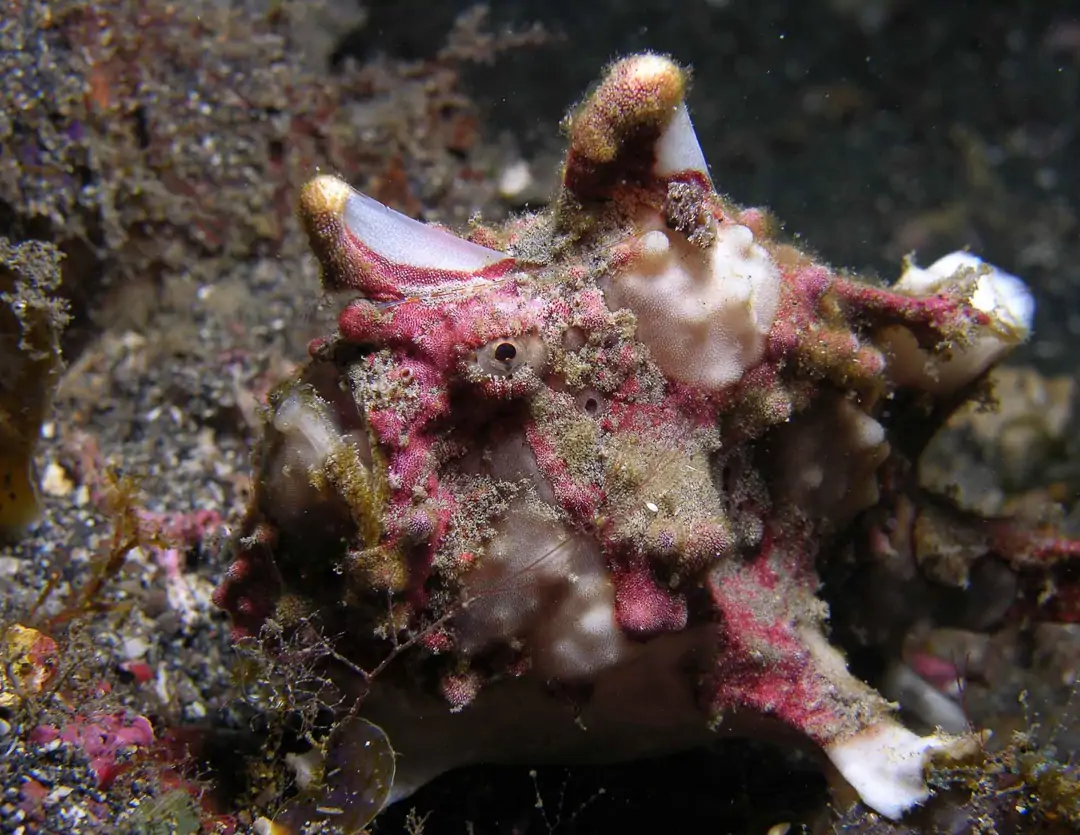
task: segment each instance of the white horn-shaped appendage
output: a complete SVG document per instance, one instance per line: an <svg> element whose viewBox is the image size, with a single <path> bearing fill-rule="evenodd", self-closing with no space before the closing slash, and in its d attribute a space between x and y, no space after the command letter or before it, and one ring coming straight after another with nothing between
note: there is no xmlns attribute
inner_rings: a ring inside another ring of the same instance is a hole
<svg viewBox="0 0 1080 835"><path fill-rule="evenodd" d="M337 177L322 174L307 184L301 192L299 212L313 249L323 268L323 283L328 290L353 289L374 300L398 299L405 296L429 293L465 283L490 280L506 272L513 262L509 256L458 237L447 231L412 219L355 190Z"/></svg>
<svg viewBox="0 0 1080 835"><path fill-rule="evenodd" d="M688 73L668 57L653 53L643 53L625 58L611 65L600 83L571 115L569 122L569 148L563 172L563 187L579 201L589 202L608 199L620 183L638 180L649 174L663 178L682 172L695 171L708 178L707 169L684 105Z"/></svg>
<svg viewBox="0 0 1080 835"><path fill-rule="evenodd" d="M899 325L886 328L880 337L889 359L889 373L898 384L911 386L939 395L946 395L973 381L1031 335L1036 301L1023 280L983 261L969 252L950 253L924 269L909 262L893 289L912 295L929 296L955 288L962 292L973 309L985 315L988 323L975 326L968 338L941 352L930 352L920 347L911 331Z"/></svg>
<svg viewBox="0 0 1080 835"><path fill-rule="evenodd" d="M930 796L924 773L926 765L935 751L946 751L962 744L964 739L933 736L921 737L894 721L886 719L825 748L826 755L843 778L858 794L865 804L890 820L897 820L906 812L925 801Z"/></svg>
<svg viewBox="0 0 1080 835"><path fill-rule="evenodd" d="M939 292L951 283L968 278L974 278L974 288L969 299L972 307L991 316L994 325L1008 329L1017 341L1022 341L1030 335L1035 311L1035 300L1022 279L985 262L969 252L957 251L943 257L924 269L910 264L896 284L895 289L924 294Z"/></svg>
<svg viewBox="0 0 1080 835"><path fill-rule="evenodd" d="M656 157L654 172L659 177L669 177L688 172L699 174L711 185L711 180L707 164L685 102L680 102L675 109L674 115L657 140L655 151Z"/></svg>

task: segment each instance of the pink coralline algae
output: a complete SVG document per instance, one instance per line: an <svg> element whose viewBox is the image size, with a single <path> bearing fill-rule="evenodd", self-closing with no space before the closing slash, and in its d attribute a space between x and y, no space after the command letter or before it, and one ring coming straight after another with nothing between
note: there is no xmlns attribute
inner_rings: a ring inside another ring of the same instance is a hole
<svg viewBox="0 0 1080 835"><path fill-rule="evenodd" d="M129 715L121 713L99 713L88 716L73 716L60 728L47 725L40 726L33 731L31 738L34 743L44 744L57 740L74 747L87 757L99 787L106 787L112 783L123 767L124 758L141 749L145 750L154 744L155 738L153 730L148 720L141 715Z"/></svg>
<svg viewBox="0 0 1080 835"><path fill-rule="evenodd" d="M964 252L921 268L910 261L891 288L842 275L775 236L765 212L738 208L715 190L684 103L686 72L666 57L643 53L618 62L571 115L561 190L547 211L514 219L499 230L475 224L464 238L397 214L331 176L319 176L302 191L300 211L329 292L347 296L336 333L312 344L310 365L275 391L259 455L256 495L216 602L230 611L237 636L257 637L270 620L285 631L313 623L334 645L327 672L400 754L390 800L399 800L442 772L469 762L623 760L706 743L717 733L754 734L781 727L818 747L870 807L893 819L926 798L924 761L952 741L941 734L922 737L900 725L884 698L848 672L844 658L827 640L818 569L845 543L865 541L867 558L891 545L890 511L912 491L912 462L937 424L978 389L986 371L1029 335L1034 302L1021 281ZM1070 558L1064 545L1050 538L1043 565Z"/></svg>

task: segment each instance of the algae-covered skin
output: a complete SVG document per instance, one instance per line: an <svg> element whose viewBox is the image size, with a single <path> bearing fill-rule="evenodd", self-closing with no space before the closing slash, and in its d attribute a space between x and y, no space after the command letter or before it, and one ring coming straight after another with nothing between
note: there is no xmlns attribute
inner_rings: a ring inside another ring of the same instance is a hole
<svg viewBox="0 0 1080 835"><path fill-rule="evenodd" d="M1030 331L1034 302L1022 281L966 253L953 253L922 269L909 259L898 282L888 288L842 274L778 238L765 212L733 205L714 185L685 105L687 72L665 56L644 53L616 62L570 116L561 187L550 210L460 237L402 216L330 175L313 179L301 194L300 214L323 272L323 288L345 298L336 333L311 344L312 363L275 391L258 457L255 495L216 601L231 612L237 635L323 632L336 654L327 671L363 717L384 729L399 757L390 799L400 800L445 770L476 762L630 759L707 743L717 732L755 736L781 731L818 749L868 806L894 819L928 797L922 770L929 754L953 745L943 734L908 731L880 695L853 675L826 636L827 606L818 598L819 570L852 540L861 559L882 557L903 529L898 506L917 503L911 466L938 425ZM1002 535L983 549L1007 561L1031 556L1035 542ZM1076 547L1049 536L1037 541L1044 564L1071 559Z"/></svg>
<svg viewBox="0 0 1080 835"><path fill-rule="evenodd" d="M0 237L0 541L19 537L39 512L33 456L39 434L61 371L60 333L67 322L66 304L55 296L60 280L60 253L52 246L35 240L16 245Z"/></svg>

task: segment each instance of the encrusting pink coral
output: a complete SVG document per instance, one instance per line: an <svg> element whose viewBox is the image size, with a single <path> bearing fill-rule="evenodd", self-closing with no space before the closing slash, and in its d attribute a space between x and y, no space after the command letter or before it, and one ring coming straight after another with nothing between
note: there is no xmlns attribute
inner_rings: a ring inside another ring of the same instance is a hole
<svg viewBox="0 0 1080 835"><path fill-rule="evenodd" d="M846 277L772 236L764 213L735 206L715 191L684 102L687 74L667 57L647 53L618 61L572 115L561 188L550 210L461 238L397 214L330 176L318 176L303 192L300 209L328 291L349 294L336 334L311 344L311 365L277 389L258 461L257 493L217 602L231 612L237 636L257 636L269 618L286 629L314 622L345 662L329 662L328 674L388 736L399 757L390 800L400 799L446 769L472 762L628 758L705 743L713 733L757 733L768 723L815 743L869 806L894 819L926 797L923 762L949 739L918 736L895 721L885 700L853 675L824 636L817 567L840 538L874 534L866 511L887 509L910 489L909 465L933 429L1030 330L1033 301L1021 281L961 252L922 269L908 263L901 281L889 288ZM1061 541L1049 540L1046 563L1070 558Z"/></svg>

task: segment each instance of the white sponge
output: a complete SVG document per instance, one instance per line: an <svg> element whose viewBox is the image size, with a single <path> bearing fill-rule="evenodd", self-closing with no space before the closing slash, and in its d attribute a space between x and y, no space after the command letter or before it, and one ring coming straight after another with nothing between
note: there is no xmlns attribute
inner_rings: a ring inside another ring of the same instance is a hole
<svg viewBox="0 0 1080 835"><path fill-rule="evenodd" d="M629 268L614 278L609 289L609 303L632 310L637 318L637 337L646 345L664 374L681 382L715 391L738 381L746 370L760 362L780 301L781 273L765 249L755 242L751 230L741 225L715 225L713 242L705 249L693 245L681 234L657 228L639 237L638 257Z"/></svg>

